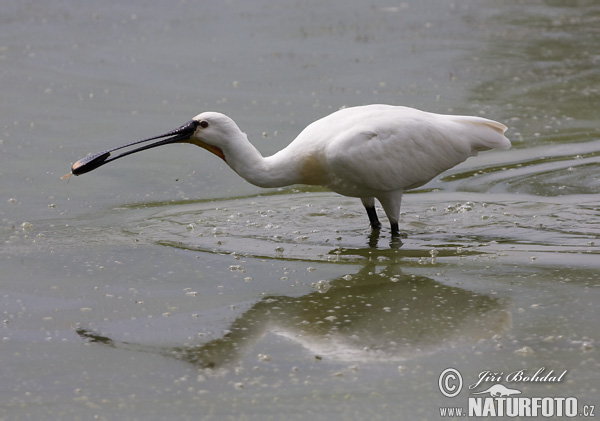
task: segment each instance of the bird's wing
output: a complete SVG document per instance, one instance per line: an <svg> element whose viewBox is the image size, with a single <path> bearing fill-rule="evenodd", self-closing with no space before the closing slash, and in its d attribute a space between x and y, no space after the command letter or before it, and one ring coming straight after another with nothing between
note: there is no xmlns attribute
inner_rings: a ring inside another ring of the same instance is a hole
<svg viewBox="0 0 600 421"><path fill-rule="evenodd" d="M325 151L326 160L332 181L331 189L336 191L357 189L386 191L415 188L426 183L442 172L462 162L479 151L502 146L500 137L510 144L502 134L504 126L494 122L490 125L486 119L448 116L419 112L414 114L410 113L383 113L365 118L336 135L329 143Z"/></svg>

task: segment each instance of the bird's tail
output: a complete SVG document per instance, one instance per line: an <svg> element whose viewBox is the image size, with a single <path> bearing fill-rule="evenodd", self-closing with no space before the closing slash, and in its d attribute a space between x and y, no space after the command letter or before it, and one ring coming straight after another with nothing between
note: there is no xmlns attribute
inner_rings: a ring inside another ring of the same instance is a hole
<svg viewBox="0 0 600 421"><path fill-rule="evenodd" d="M465 135L469 138L472 149L475 152L493 149L508 150L511 146L511 141L503 135L508 127L498 122L480 117L464 116L450 116L453 121L462 125L465 127Z"/></svg>

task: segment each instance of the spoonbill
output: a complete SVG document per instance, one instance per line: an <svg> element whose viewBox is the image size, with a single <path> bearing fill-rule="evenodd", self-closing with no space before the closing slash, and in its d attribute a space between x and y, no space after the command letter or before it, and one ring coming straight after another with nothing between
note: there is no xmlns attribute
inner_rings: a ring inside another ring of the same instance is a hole
<svg viewBox="0 0 600 421"><path fill-rule="evenodd" d="M375 104L341 109L307 126L287 147L271 156L263 157L231 118L218 112L203 112L173 131L107 150L81 159L74 163L68 176L84 174L112 161L133 153L171 143L189 143L202 147L222 159L240 176L258 187L271 188L299 184L323 186L342 195L360 198L365 208L372 228L377 230L382 228L375 209L375 198L379 201L390 223L392 235L399 235L398 222L403 191L424 185L438 175L482 151L492 149L508 150L512 144L504 135L507 127L501 123L480 117L435 114L401 106ZM146 144L111 157L111 152L142 143Z"/></svg>

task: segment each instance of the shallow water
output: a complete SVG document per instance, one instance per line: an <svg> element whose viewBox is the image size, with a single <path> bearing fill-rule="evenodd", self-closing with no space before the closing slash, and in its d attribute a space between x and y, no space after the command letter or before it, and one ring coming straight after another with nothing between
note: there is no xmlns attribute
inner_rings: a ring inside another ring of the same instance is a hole
<svg viewBox="0 0 600 421"><path fill-rule="evenodd" d="M501 383L527 396L574 396L581 405L598 405L599 363L600 212L599 36L600 9L593 1L407 2L399 4L348 2L273 4L261 1L216 5L183 2L169 7L138 1L120 5L6 2L3 6L0 79L4 88L0 142L0 237L2 333L0 417L8 419L197 419L247 418L252 419L438 419L442 406L467 406L468 389L453 398L444 397L437 386L441 371L452 366L460 371L467 387L483 372L568 371L561 383ZM372 235L360 201L301 185L279 190L260 190L242 181L219 160L191 146L171 146L130 157L65 182L59 179L81 156L177 127L204 109L230 114L265 155L281 149L308 123L343 106L377 102L407 105L438 112L480 115L508 124L512 150L482 153L403 197L401 227L407 236L392 240L387 229Z"/></svg>

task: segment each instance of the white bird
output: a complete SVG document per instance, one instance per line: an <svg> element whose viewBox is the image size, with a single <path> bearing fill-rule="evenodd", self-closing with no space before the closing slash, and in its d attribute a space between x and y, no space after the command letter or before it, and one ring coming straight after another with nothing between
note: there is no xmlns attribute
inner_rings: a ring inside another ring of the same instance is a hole
<svg viewBox="0 0 600 421"><path fill-rule="evenodd" d="M434 114L406 107L385 105L367 105L342 109L310 124L287 147L271 156L263 157L230 117L217 112L204 112L174 131L111 149L82 159L73 164L71 174L80 175L121 157L143 150L170 143L191 143L206 149L222 159L240 176L254 185L269 188L300 184L323 186L342 195L360 198L366 210L373 230L381 227L375 208L375 198L380 202L390 222L393 236L399 234L398 224L402 194L406 190L422 186L436 176L484 150L510 148L511 144L504 134L508 127L500 123L479 117ZM161 138L165 139L128 151L109 159L111 151Z"/></svg>

